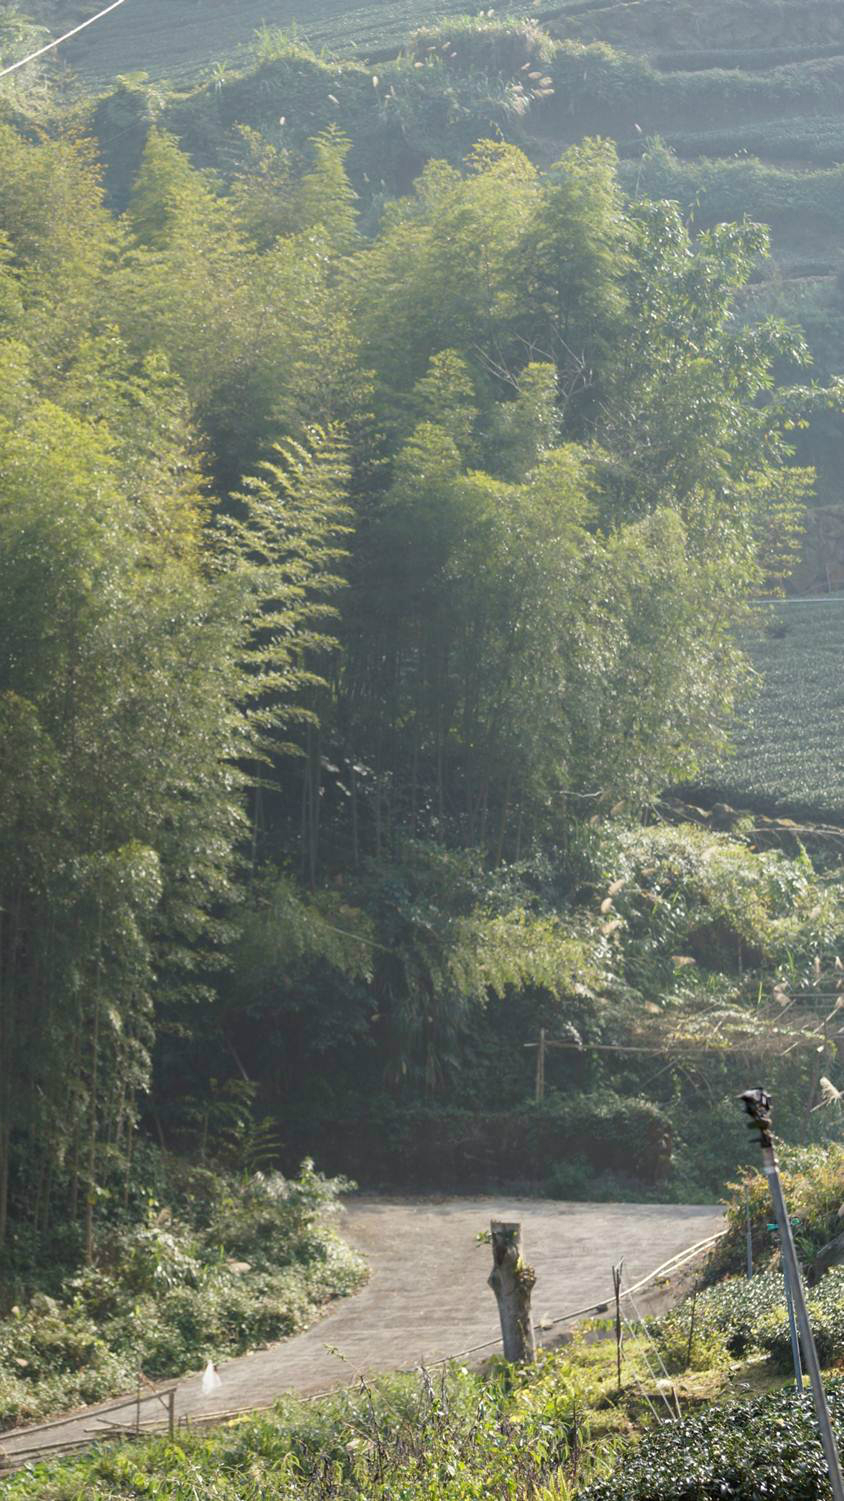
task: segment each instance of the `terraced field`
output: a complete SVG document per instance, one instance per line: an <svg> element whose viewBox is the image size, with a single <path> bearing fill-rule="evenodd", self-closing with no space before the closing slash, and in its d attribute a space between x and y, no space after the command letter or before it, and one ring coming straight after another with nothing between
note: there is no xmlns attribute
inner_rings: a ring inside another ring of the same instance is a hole
<svg viewBox="0 0 844 1501"><path fill-rule="evenodd" d="M790 600L764 607L764 619L747 643L760 678L759 693L737 736L735 758L705 779L703 791L736 807L843 824L844 816L844 593L803 603Z"/></svg>
<svg viewBox="0 0 844 1501"><path fill-rule="evenodd" d="M196 77L220 63L248 56L256 33L265 26L293 30L312 47L341 55L354 55L402 45L415 27L467 10L466 0L371 0L365 5L349 0L211 0L127 0L122 7L66 46L65 58L89 84L105 85L121 74L144 70L154 79L180 81ZM54 32L90 14L98 8L93 2L82 5L76 0L73 6L51 3L27 7L40 14ZM517 0L501 8L510 14L530 13L531 5Z"/></svg>

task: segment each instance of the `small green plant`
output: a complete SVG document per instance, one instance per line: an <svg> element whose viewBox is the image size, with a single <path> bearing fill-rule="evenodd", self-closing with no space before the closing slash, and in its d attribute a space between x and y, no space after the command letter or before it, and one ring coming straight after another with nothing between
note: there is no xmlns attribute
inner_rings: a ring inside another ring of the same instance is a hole
<svg viewBox="0 0 844 1501"><path fill-rule="evenodd" d="M726 1364L730 1357L738 1357L761 1345L763 1323L770 1315L785 1311L784 1287L781 1273L771 1271L751 1279L735 1277L704 1290L653 1322L650 1327L668 1368L676 1372L688 1369L706 1369Z"/></svg>

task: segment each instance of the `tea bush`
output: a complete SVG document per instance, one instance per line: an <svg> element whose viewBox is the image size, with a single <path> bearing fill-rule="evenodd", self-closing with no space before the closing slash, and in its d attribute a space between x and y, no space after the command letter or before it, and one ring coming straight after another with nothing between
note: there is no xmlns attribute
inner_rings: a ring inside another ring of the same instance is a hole
<svg viewBox="0 0 844 1501"><path fill-rule="evenodd" d="M828 1272L807 1298L810 1319L821 1364L827 1367L844 1363L844 1268L836 1267ZM790 1369L792 1360L789 1328L784 1309L764 1320L759 1332L759 1343L772 1357L777 1365L784 1370Z"/></svg>
<svg viewBox="0 0 844 1501"><path fill-rule="evenodd" d="M844 731L844 716L835 678L844 635L844 614L836 603L826 608L799 604L766 612L772 617L744 639L761 682L761 691L738 729L731 764L711 769L701 778L707 795L726 800L736 806L831 822L839 820L844 812L844 782L834 750ZM801 725L800 737L782 735L782 724L795 722Z"/></svg>
<svg viewBox="0 0 844 1501"><path fill-rule="evenodd" d="M664 1423L649 1431L638 1446L625 1454L610 1478L580 1492L580 1501L725 1501L823 1501L830 1493L810 1396L799 1398L791 1388L752 1402L714 1406L701 1415L678 1423ZM844 1432L844 1389L839 1381L828 1385L830 1406L840 1442Z"/></svg>
<svg viewBox="0 0 844 1501"><path fill-rule="evenodd" d="M668 1368L675 1371L686 1370L687 1362L694 1369L706 1368L723 1363L727 1356L739 1356L760 1345L766 1317L785 1312L783 1281L780 1273L772 1271L751 1278L731 1278L698 1294L693 1306L691 1298L649 1325Z"/></svg>

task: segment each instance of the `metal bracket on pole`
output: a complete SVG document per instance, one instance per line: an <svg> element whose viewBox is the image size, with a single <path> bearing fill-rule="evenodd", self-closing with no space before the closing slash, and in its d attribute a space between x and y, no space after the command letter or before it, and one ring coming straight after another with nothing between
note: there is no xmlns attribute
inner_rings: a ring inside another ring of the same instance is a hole
<svg viewBox="0 0 844 1501"><path fill-rule="evenodd" d="M833 1501L844 1501L844 1487L839 1456L807 1309L790 1221L784 1199L772 1137L771 1098L762 1088L746 1091L739 1097L749 1117L749 1128L758 1132L762 1155L763 1170L767 1178L780 1235L780 1244L784 1275L791 1292L803 1355L810 1379L818 1426L830 1480Z"/></svg>

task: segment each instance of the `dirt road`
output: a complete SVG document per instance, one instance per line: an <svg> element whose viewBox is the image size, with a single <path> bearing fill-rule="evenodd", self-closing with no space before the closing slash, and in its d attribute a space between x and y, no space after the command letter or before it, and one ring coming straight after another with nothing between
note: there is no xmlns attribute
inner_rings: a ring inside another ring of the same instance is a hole
<svg viewBox="0 0 844 1501"><path fill-rule="evenodd" d="M593 1204L495 1198L414 1201L361 1198L351 1201L342 1214L341 1231L364 1255L371 1269L370 1281L360 1293L335 1305L325 1318L303 1334L220 1366L220 1390L205 1397L198 1375L181 1381L176 1398L176 1421L195 1420L267 1404L287 1391L308 1395L351 1383L357 1376L433 1362L498 1337L496 1302L486 1285L491 1253L474 1239L495 1217L522 1221L525 1253L538 1272L533 1304L537 1322L609 1297L612 1263L624 1258L625 1285L629 1286L675 1254L723 1228L719 1207ZM28 1449L96 1436L114 1423L135 1423L133 1398L124 1412L103 1414L101 1408L88 1409L63 1425L2 1435L0 1445L10 1458ZM163 1425L167 1418L158 1403L145 1401L141 1421Z"/></svg>

